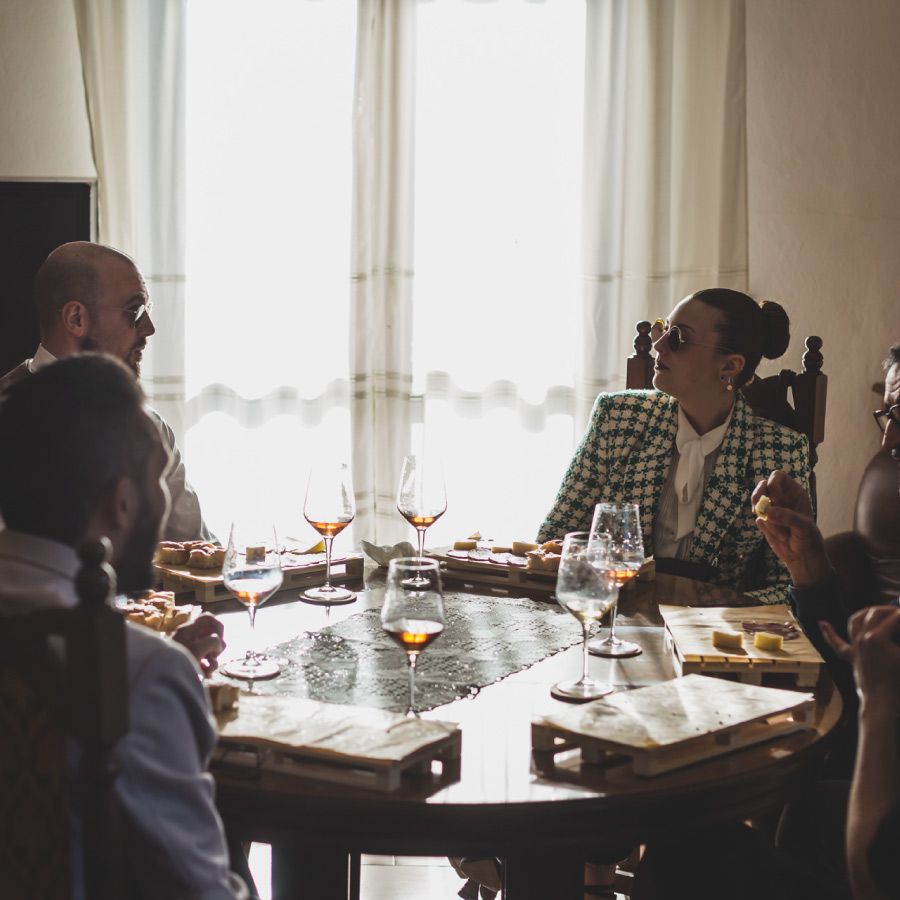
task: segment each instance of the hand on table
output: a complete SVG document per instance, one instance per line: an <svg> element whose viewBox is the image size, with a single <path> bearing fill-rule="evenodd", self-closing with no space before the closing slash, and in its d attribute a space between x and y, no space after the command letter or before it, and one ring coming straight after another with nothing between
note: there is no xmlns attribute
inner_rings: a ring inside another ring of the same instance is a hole
<svg viewBox="0 0 900 900"><path fill-rule="evenodd" d="M778 470L771 473L767 479L760 481L752 493L751 502L754 508L761 496L767 496L771 502L765 518L757 518L757 525L764 535L773 551L787 566L795 586L800 587L821 583L828 578L831 568L824 546L824 539L814 520L810 499L803 487L783 471Z"/></svg>
<svg viewBox="0 0 900 900"><path fill-rule="evenodd" d="M199 617L189 624L180 627L173 633L173 640L177 641L187 648L197 660L205 677L211 675L218 666L218 658L226 646L223 638L224 628L222 622L209 613L202 613Z"/></svg>

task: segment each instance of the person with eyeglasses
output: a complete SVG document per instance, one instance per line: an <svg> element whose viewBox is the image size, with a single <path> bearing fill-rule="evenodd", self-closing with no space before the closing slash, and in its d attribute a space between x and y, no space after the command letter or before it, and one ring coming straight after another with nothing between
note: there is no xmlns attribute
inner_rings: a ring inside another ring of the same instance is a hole
<svg viewBox="0 0 900 900"><path fill-rule="evenodd" d="M135 262L127 255L109 246L82 241L65 244L52 251L36 274L33 289L33 298L39 326L40 342L35 354L0 379L0 392L28 375L57 360L82 351L102 352L121 360L138 378L147 341L156 331L151 318L152 307L145 282ZM157 427L172 461L166 477L173 507L162 538L170 541L203 540L218 542L203 520L198 495L188 480L183 459L172 429L159 413L148 406L147 411Z"/></svg>
<svg viewBox="0 0 900 900"><path fill-rule="evenodd" d="M729 884L728 896L737 900L805 898L844 900L885 900L900 897L900 871L895 852L900 842L900 745L897 726L900 713L900 597L891 604L867 605L850 615L804 486L776 470L755 487L747 507L752 509L764 494L771 502L758 527L772 549L790 570L790 603L806 634L823 655L830 675L840 690L849 727L837 735L821 778L804 788L785 806L774 841L744 824L727 824L648 844L632 885L631 900L689 897L693 900L721 898L723 884ZM882 445L900 465L900 344L892 345L887 356L883 407L873 414L882 436ZM703 862L697 865L695 847L703 846Z"/></svg>
<svg viewBox="0 0 900 900"><path fill-rule="evenodd" d="M587 430L571 462L554 503L538 534L541 542L590 527L595 504L608 501L638 502L641 510L646 555L654 555L658 570L682 574L753 596L761 603L787 603L789 573L759 532L746 500L756 483L774 469L782 469L807 489L810 469L806 436L753 414L740 389L751 381L762 358L776 359L786 351L790 338L788 314L777 302L759 302L736 290L714 288L698 291L679 302L665 321L658 319L651 332L656 353L653 383L655 390L603 393L597 398Z"/></svg>

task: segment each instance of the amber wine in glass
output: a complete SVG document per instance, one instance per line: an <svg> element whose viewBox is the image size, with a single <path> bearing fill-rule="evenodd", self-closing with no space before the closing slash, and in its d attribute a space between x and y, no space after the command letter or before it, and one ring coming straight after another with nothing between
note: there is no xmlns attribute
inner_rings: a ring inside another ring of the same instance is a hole
<svg viewBox="0 0 900 900"><path fill-rule="evenodd" d="M424 545L425 531L444 514L447 508L446 490L441 463L435 459L427 459L421 455L409 455L404 458L397 495L397 507L400 513L417 531L419 560L424 558Z"/></svg>
<svg viewBox="0 0 900 900"><path fill-rule="evenodd" d="M280 667L275 661L255 651L254 629L257 609L282 586L283 580L280 549L274 527L265 529L263 534L243 532L233 524L231 528L223 566L223 581L227 589L242 603L247 607L250 619L250 637L249 648L244 659L233 661L222 667L222 672L228 676L250 680L274 677L279 673Z"/></svg>
<svg viewBox="0 0 900 900"><path fill-rule="evenodd" d="M326 561L326 573L324 585L306 590L300 594L300 598L309 602L325 604L347 603L356 599L356 594L344 588L332 585L330 578L333 539L352 522L355 516L355 502L348 464L342 462L317 465L311 469L304 506L304 516L309 524L322 536L325 547Z"/></svg>
<svg viewBox="0 0 900 900"><path fill-rule="evenodd" d="M418 717L415 707L415 673L419 654L435 640L444 630L444 615L439 563L436 559L406 558L390 560L381 618L383 630L407 653L409 677L409 701L406 716Z"/></svg>
<svg viewBox="0 0 900 900"><path fill-rule="evenodd" d="M628 657L640 654L643 650L638 643L620 640L615 633L618 594L623 585L636 576L643 563L644 553L639 506L635 503L598 503L595 508L590 534L607 534L610 539L610 555L616 578L616 591L610 619L610 632L606 639L589 641L588 648L591 654L606 657Z"/></svg>

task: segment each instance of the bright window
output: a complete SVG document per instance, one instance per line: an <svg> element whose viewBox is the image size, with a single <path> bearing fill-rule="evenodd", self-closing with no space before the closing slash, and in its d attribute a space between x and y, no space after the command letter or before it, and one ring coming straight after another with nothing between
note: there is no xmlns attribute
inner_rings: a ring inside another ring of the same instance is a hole
<svg viewBox="0 0 900 900"><path fill-rule="evenodd" d="M571 388L578 335L584 32L585 4L571 0L423 1L417 9L415 204L414 380L416 430L442 446L448 484L449 512L428 534L429 545L451 541L477 528L498 538L531 538L551 503L576 439L566 391ZM201 415L184 442L189 468L212 528L223 538L232 515L271 511L283 533L314 536L300 514L306 474L318 451L350 458L348 311L356 4L350 0L192 0L188 3L187 308L187 399Z"/></svg>

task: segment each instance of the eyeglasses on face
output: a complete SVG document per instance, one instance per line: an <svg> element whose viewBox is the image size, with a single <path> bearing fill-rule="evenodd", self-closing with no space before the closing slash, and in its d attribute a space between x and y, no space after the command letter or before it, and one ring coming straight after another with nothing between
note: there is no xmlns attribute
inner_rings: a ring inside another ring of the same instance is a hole
<svg viewBox="0 0 900 900"><path fill-rule="evenodd" d="M726 347L699 342L686 340L683 336L678 325L669 325L660 319L656 319L651 328L650 333L651 339L655 343L666 335L669 352L676 353L682 345L692 345L709 347L729 353L735 352Z"/></svg>
<svg viewBox="0 0 900 900"><path fill-rule="evenodd" d="M896 404L885 410L878 410L873 413L876 422L882 433L886 432L889 423L893 423L896 427L900 428L900 415L897 414L900 409L900 404Z"/></svg>
<svg viewBox="0 0 900 900"><path fill-rule="evenodd" d="M137 330L144 316L151 313L153 306L152 302L148 300L147 302L137 307L113 307L98 305L92 305L92 308L96 308L109 310L126 312L133 316L133 327Z"/></svg>

